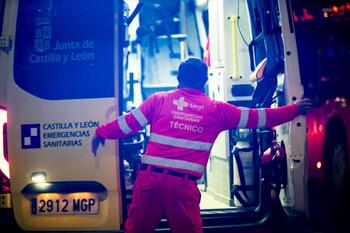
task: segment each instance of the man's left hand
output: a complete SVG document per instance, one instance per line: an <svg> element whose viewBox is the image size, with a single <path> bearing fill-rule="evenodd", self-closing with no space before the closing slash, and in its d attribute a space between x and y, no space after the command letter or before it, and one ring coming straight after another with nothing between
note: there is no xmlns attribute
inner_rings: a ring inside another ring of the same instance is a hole
<svg viewBox="0 0 350 233"><path fill-rule="evenodd" d="M300 100L298 100L294 103L297 105L301 115L305 115L310 111L312 106L311 101L309 98L304 98Z"/></svg>
<svg viewBox="0 0 350 233"><path fill-rule="evenodd" d="M96 134L95 134L92 139L91 144L92 152L95 157L97 156L97 151L99 147L100 144L105 145L105 139L101 137Z"/></svg>

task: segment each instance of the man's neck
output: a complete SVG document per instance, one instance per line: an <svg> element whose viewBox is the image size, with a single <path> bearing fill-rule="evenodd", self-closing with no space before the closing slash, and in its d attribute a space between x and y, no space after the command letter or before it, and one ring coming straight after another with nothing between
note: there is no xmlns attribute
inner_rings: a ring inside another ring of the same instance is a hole
<svg viewBox="0 0 350 233"><path fill-rule="evenodd" d="M202 88L198 88L185 85L181 84L179 84L177 88L189 88L194 89L200 91L204 93L205 91L204 92L204 87Z"/></svg>

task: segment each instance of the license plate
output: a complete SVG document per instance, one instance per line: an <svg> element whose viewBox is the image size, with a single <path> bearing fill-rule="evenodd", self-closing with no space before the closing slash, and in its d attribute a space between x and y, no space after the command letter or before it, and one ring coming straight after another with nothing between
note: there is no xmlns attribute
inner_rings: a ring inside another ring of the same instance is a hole
<svg viewBox="0 0 350 233"><path fill-rule="evenodd" d="M37 215L52 215L57 214L61 215L68 214L74 215L75 214L87 214L91 215L94 214L98 214L99 210L99 201L96 193L81 193L61 194L51 193L49 194L39 194L36 198L32 199L32 214Z"/></svg>

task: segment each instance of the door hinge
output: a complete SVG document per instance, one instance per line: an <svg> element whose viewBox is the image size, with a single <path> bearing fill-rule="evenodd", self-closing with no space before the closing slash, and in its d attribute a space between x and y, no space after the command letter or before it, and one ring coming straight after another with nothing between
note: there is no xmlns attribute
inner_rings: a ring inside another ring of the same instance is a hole
<svg viewBox="0 0 350 233"><path fill-rule="evenodd" d="M4 51L5 53L9 54L10 50L11 52L12 46L12 36L1 36L0 39L0 50Z"/></svg>

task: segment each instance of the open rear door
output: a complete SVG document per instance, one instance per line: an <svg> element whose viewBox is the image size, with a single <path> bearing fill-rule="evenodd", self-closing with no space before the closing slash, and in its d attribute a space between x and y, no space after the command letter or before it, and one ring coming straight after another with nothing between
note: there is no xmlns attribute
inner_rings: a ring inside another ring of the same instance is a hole
<svg viewBox="0 0 350 233"><path fill-rule="evenodd" d="M119 9L118 1L108 0L102 2L98 0L48 0L32 1L9 1L8 10L13 10L12 15L17 15L17 22L11 21L14 46L7 85L8 89L8 127L11 185L14 211L17 222L22 229L30 230L119 230L122 221L120 180L117 142L111 141L101 148L99 155L96 159L91 152L90 143L96 127L113 119L118 111L118 102L116 97L118 93L118 48L115 16Z"/></svg>
<svg viewBox="0 0 350 233"><path fill-rule="evenodd" d="M304 91L300 78L299 64L292 12L289 0L248 0L249 8L252 24L252 29L254 38L250 44L250 57L252 67L256 66L262 60L266 57L267 63L263 79L259 80L253 98L253 107L270 107L273 100L277 100L275 106L282 106L293 102L298 99L302 98ZM307 153L305 117L299 117L289 123L276 127L277 133L277 142L284 143L287 157L287 183L282 190L280 197L282 204L290 214L297 213L306 214L308 205L306 184L307 174Z"/></svg>
<svg viewBox="0 0 350 233"><path fill-rule="evenodd" d="M301 116L292 121L288 127L279 127L278 130L279 140L283 140L286 146L288 175L288 181L287 188L282 192L281 199L282 203L287 211L291 214L297 213L307 215L308 204L307 185L307 148L306 125L305 117ZM298 55L293 20L293 16L290 1L278 0L278 5L280 13L280 18L282 29L282 34L284 45L285 56L284 73L284 94L286 103L290 103L303 97L304 89L301 82Z"/></svg>

